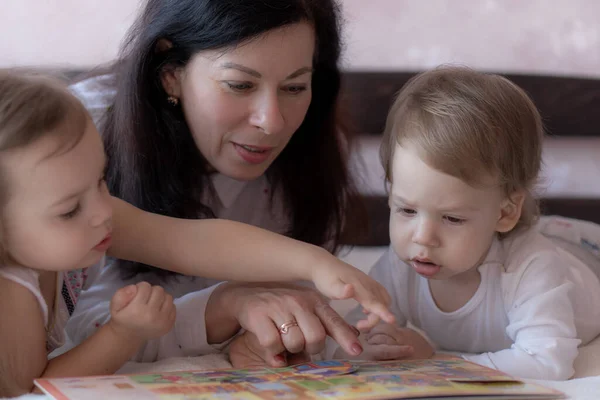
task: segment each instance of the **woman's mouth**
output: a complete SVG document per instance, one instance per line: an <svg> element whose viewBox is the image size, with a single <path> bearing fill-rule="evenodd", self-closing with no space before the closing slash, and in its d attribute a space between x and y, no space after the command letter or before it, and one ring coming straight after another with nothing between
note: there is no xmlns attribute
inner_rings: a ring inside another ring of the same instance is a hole
<svg viewBox="0 0 600 400"><path fill-rule="evenodd" d="M274 147L259 146L255 146L247 145L243 144L233 143L235 149L239 156L246 162L250 164L260 164L266 161L269 157L274 148Z"/></svg>

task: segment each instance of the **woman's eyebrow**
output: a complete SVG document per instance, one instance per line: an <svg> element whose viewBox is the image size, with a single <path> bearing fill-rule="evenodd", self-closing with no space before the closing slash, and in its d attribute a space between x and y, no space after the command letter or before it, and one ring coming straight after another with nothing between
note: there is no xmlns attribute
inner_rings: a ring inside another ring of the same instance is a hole
<svg viewBox="0 0 600 400"><path fill-rule="evenodd" d="M257 78L261 78L263 76L259 72L255 70L237 63L230 62L226 62L220 65L220 69L234 69L239 71L250 75ZM287 80L292 79L304 74L309 73L313 71L313 67L302 67L289 75L284 79Z"/></svg>

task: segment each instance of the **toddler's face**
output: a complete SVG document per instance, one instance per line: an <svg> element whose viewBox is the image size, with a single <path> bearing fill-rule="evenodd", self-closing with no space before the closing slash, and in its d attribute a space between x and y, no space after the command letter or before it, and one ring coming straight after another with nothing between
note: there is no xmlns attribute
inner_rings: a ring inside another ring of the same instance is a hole
<svg viewBox="0 0 600 400"><path fill-rule="evenodd" d="M399 257L413 267L422 276L433 279L447 279L456 278L475 269L485 257L493 239L502 213L502 207L506 200L502 190L493 184L485 188L474 188L459 179L436 170L427 165L411 147L397 145L394 156L392 170L393 182L391 186L389 204L391 209L390 220L390 234L392 246Z"/></svg>
<svg viewBox="0 0 600 400"><path fill-rule="evenodd" d="M3 245L10 257L20 265L40 270L65 270L87 267L99 261L110 244L112 210L108 191L104 179L105 155L100 135L89 120L85 132L78 143L72 149L68 142L65 146L58 137L49 135L27 146L6 152L2 156L2 164L8 196L6 205L2 210Z"/></svg>

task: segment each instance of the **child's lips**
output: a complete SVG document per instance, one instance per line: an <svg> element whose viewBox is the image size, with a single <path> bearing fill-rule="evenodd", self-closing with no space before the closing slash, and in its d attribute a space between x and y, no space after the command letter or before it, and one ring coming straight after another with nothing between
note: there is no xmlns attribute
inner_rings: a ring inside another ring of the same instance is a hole
<svg viewBox="0 0 600 400"><path fill-rule="evenodd" d="M427 278L432 277L437 274L440 270L442 266L435 264L430 260L426 258L414 258L411 260L411 264L417 273Z"/></svg>
<svg viewBox="0 0 600 400"><path fill-rule="evenodd" d="M108 233L102 241L97 244L94 248L94 250L98 251L103 252L107 251L111 244L112 239L111 234L112 233Z"/></svg>

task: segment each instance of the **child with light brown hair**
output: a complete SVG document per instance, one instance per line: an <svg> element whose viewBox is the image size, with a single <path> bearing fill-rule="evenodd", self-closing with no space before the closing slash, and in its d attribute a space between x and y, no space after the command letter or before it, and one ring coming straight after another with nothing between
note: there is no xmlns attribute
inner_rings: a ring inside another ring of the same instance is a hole
<svg viewBox="0 0 600 400"><path fill-rule="evenodd" d="M143 282L120 289L111 297L111 319L77 347L49 361L47 354L65 342L64 327L85 284L85 268L103 262L105 255L139 262L190 275L241 281L311 280L324 295L334 298L355 298L373 313L363 324L375 324L379 318L394 321L388 309L389 296L380 284L321 248L247 225L227 220L188 220L171 218L144 212L108 194L104 176L106 158L100 136L83 105L59 82L50 78L12 70L0 70L0 397L17 395L31 390L34 378L45 377L111 374L120 368L147 340L160 337L173 328L176 312L172 297L163 288Z"/></svg>
<svg viewBox="0 0 600 400"><path fill-rule="evenodd" d="M541 167L544 130L536 107L524 91L503 77L457 67L443 67L419 75L410 80L397 96L388 117L381 149L381 157L389 184L390 228L391 246L371 270L370 276L382 283L392 295L392 309L398 323L394 325L380 324L363 335L365 357L382 360L397 346L407 349L409 357L430 357L435 349L458 353L466 359L519 377L557 380L571 378L579 345L586 344L600 333L600 252L600 227L591 223L554 217L538 219L538 209L533 193ZM359 307L346 317L351 324L359 320L362 313ZM333 348L328 354L346 358L342 350ZM408 323L418 329L407 329Z"/></svg>

